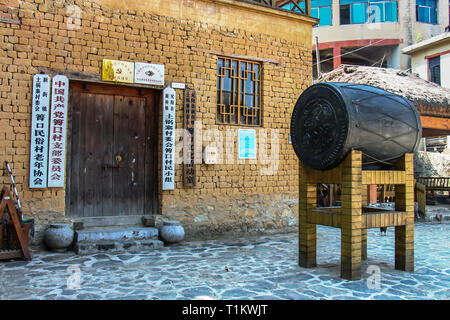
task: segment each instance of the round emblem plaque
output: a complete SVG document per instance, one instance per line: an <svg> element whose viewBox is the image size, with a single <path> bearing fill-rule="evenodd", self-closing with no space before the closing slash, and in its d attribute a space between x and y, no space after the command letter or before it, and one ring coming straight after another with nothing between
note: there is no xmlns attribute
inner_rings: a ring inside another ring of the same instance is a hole
<svg viewBox="0 0 450 320"><path fill-rule="evenodd" d="M325 85L316 85L309 88L301 95L296 104L293 113L291 121L291 134L292 144L297 155L304 164L312 169L323 170L331 169L339 164L345 155L344 147L348 133L348 127L349 119L345 103L332 87Z"/></svg>

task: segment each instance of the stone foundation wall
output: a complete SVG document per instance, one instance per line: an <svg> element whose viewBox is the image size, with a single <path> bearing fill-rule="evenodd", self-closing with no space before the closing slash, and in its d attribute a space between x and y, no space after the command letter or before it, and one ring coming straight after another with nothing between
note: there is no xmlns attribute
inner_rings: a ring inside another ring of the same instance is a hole
<svg viewBox="0 0 450 320"><path fill-rule="evenodd" d="M278 231L287 231L292 230L297 226L298 204L298 196L295 192L286 194L266 195L255 195L239 197L215 196L209 197L201 196L197 197L194 201L181 197L166 206L165 218L178 220L185 228L187 239L199 239L213 235L224 235L244 233L248 234L257 233L266 233L274 229Z"/></svg>

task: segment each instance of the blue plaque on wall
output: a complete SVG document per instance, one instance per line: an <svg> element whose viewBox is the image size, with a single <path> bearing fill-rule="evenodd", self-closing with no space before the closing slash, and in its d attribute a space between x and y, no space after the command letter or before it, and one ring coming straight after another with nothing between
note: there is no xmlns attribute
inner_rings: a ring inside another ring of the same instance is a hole
<svg viewBox="0 0 450 320"><path fill-rule="evenodd" d="M252 129L239 129L238 132L238 145L239 159L256 159L256 130Z"/></svg>

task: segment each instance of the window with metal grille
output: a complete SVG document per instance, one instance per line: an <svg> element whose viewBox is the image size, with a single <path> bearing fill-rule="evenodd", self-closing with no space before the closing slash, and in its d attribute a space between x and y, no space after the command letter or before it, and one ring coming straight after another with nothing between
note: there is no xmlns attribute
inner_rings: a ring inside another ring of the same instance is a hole
<svg viewBox="0 0 450 320"><path fill-rule="evenodd" d="M261 63L257 62L239 59L223 57L219 57L217 71L217 123L251 126L262 126L261 88L261 72L262 67Z"/></svg>
<svg viewBox="0 0 450 320"><path fill-rule="evenodd" d="M440 56L439 56L432 58L428 59L429 67L429 71L430 81L435 83L441 85L441 81L440 62Z"/></svg>
<svg viewBox="0 0 450 320"><path fill-rule="evenodd" d="M340 0L340 24L358 24L363 23L386 22L398 22L398 0L392 0L388 1L386 0Z"/></svg>
<svg viewBox="0 0 450 320"><path fill-rule="evenodd" d="M438 13L437 6L437 0L416 0L416 21L421 22L433 24L437 24L437 11Z"/></svg>

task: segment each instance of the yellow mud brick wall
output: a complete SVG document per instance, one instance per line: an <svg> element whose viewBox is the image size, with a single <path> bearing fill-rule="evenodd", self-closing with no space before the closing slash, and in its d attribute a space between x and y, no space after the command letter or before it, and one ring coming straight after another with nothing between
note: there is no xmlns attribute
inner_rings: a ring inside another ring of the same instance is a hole
<svg viewBox="0 0 450 320"><path fill-rule="evenodd" d="M65 190L53 188L34 190L28 189L29 151L31 112L32 78L35 73L44 72L52 75L76 73L81 77L100 78L102 59L110 59L165 64L165 82L182 82L197 92L197 121L202 121L202 132L215 128L225 136L225 131L246 127L216 125L216 80L218 55L233 56L262 62L262 83L263 126L255 128L258 136L260 129L267 129L269 144L269 156L271 151L270 137L272 131L277 131L280 144L278 171L272 175L261 175L261 169L269 166L247 160L239 164L235 153L234 164L196 165L196 187L184 189L182 165L177 165L175 190L159 192L162 217L177 219L185 226L188 234L240 230L262 230L295 226L298 197L298 161L288 140L291 112L298 97L312 82L311 32L313 20L295 15L232 0L172 0L168 1L70 0L0 0L1 18L20 20L22 24L0 23L0 185L9 185L10 181L5 166L5 160L11 163L26 218L35 218L37 231L43 230L49 223L71 221L65 214ZM177 89L177 128L183 124L183 91ZM233 151L237 153L236 136Z"/></svg>

